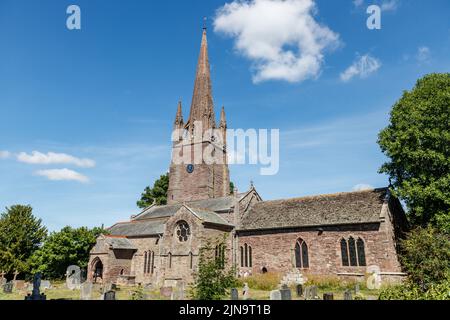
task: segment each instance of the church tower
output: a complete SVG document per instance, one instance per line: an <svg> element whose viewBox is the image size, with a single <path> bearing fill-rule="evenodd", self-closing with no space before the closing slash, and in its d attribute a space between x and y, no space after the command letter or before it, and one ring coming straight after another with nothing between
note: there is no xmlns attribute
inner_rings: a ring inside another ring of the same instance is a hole
<svg viewBox="0 0 450 320"><path fill-rule="evenodd" d="M224 107L221 112L219 127L216 127L208 51L206 27L204 28L197 68L193 95L189 117L185 124L183 120L181 101L179 104L174 125L175 136L173 140L172 158L169 175L168 204L172 204L196 200L224 197L230 195L230 182L226 146L226 130L227 126ZM221 161L211 161L203 157L206 153ZM180 163L180 158L189 159Z"/></svg>

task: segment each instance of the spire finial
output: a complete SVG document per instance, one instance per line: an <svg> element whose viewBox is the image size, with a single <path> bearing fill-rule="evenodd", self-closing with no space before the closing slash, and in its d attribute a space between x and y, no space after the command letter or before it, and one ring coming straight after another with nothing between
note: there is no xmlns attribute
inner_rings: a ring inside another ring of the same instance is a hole
<svg viewBox="0 0 450 320"><path fill-rule="evenodd" d="M203 19L203 30L206 30L207 28L207 19L206 15Z"/></svg>

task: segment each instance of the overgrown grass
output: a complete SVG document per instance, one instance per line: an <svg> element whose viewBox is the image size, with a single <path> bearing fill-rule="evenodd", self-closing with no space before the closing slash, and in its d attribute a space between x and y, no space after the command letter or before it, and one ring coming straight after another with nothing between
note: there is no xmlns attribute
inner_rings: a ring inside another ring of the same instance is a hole
<svg viewBox="0 0 450 320"><path fill-rule="evenodd" d="M324 290L336 291L350 289L354 289L356 284L359 283L360 290L366 290L366 282L357 282L356 280L350 281L352 280L343 280L336 276L311 275L307 275L308 282L305 284L310 286L314 285L318 287L319 289Z"/></svg>
<svg viewBox="0 0 450 320"><path fill-rule="evenodd" d="M249 283L248 284L251 289L266 291L276 290L278 287L282 278L281 274L273 273L267 273L263 274L259 274L253 275L249 277L243 278L238 279L239 283L242 287L245 283Z"/></svg>

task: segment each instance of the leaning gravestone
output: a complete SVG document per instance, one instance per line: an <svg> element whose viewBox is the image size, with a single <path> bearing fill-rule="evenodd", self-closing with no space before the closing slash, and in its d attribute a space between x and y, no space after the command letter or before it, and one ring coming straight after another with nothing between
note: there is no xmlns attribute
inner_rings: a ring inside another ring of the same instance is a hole
<svg viewBox="0 0 450 320"><path fill-rule="evenodd" d="M345 290L344 295L344 300L353 300L352 298L352 294L351 290Z"/></svg>
<svg viewBox="0 0 450 320"><path fill-rule="evenodd" d="M104 296L104 300L116 300L115 296L115 292L113 291L109 291L105 293Z"/></svg>
<svg viewBox="0 0 450 320"><path fill-rule="evenodd" d="M92 296L93 284L90 282L86 282L81 285L80 295L80 299L83 300L91 300Z"/></svg>
<svg viewBox="0 0 450 320"><path fill-rule="evenodd" d="M231 298L231 300L238 300L239 298L239 294L237 289L236 288L232 288L230 292Z"/></svg>
<svg viewBox="0 0 450 320"><path fill-rule="evenodd" d="M69 290L73 290L80 289L81 283L81 268L75 265L72 265L67 268L66 273L66 285Z"/></svg>
<svg viewBox="0 0 450 320"><path fill-rule="evenodd" d="M14 285L12 281L8 282L3 286L3 292L6 294L11 294L13 290L13 287Z"/></svg>
<svg viewBox="0 0 450 320"><path fill-rule="evenodd" d="M290 288L286 285L283 285L283 286L280 291L281 296L281 300L292 300L292 296Z"/></svg>
<svg viewBox="0 0 450 320"><path fill-rule="evenodd" d="M280 291L281 290L274 290L270 292L270 300L282 300L282 295Z"/></svg>

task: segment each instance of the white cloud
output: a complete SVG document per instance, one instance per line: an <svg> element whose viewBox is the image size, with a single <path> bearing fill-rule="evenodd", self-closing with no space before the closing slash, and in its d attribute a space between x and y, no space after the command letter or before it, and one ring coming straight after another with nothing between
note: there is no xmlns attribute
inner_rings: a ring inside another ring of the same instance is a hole
<svg viewBox="0 0 450 320"><path fill-rule="evenodd" d="M398 8L399 4L399 0L386 0L381 3L381 10L384 11L394 11Z"/></svg>
<svg viewBox="0 0 450 320"><path fill-rule="evenodd" d="M362 191L373 190L374 188L374 187L368 184L358 184L353 187L353 191Z"/></svg>
<svg viewBox="0 0 450 320"><path fill-rule="evenodd" d="M377 71L381 66L381 62L377 59L373 57L368 54L361 56L355 60L353 64L342 73L341 73L340 77L342 81L347 82L356 76L363 78L367 78L371 74Z"/></svg>
<svg viewBox="0 0 450 320"><path fill-rule="evenodd" d="M55 181L77 181L82 183L86 183L89 182L89 178L75 171L71 170L64 168L66 169L59 169L41 170L34 173L38 176L40 176L45 177L50 180Z"/></svg>
<svg viewBox="0 0 450 320"><path fill-rule="evenodd" d="M56 153L50 152L46 154L37 151L33 151L31 155L24 152L17 155L17 160L24 163L31 164L39 164L43 165L56 164L69 164L74 165L79 167L90 168L95 167L96 164L94 160L88 159L81 159L67 154L61 153Z"/></svg>
<svg viewBox="0 0 450 320"><path fill-rule="evenodd" d="M353 4L355 7L359 7L363 5L364 4L364 0L353 0Z"/></svg>
<svg viewBox="0 0 450 320"><path fill-rule="evenodd" d="M252 61L254 70L253 81L257 83L270 80L279 80L291 82L299 82L319 76L324 60L325 49L334 49L340 44L339 35L325 26L318 23L314 17L318 11L314 0L250 0L244 1L236 0L218 9L214 22L214 30L234 38L236 51Z"/></svg>
<svg viewBox="0 0 450 320"><path fill-rule="evenodd" d="M426 63L430 61L431 55L431 51L428 47L424 46L420 47L419 47L416 55L416 59L421 63Z"/></svg>
<svg viewBox="0 0 450 320"><path fill-rule="evenodd" d="M0 150L0 159L6 159L10 157L11 155L11 153L7 151L4 151Z"/></svg>

